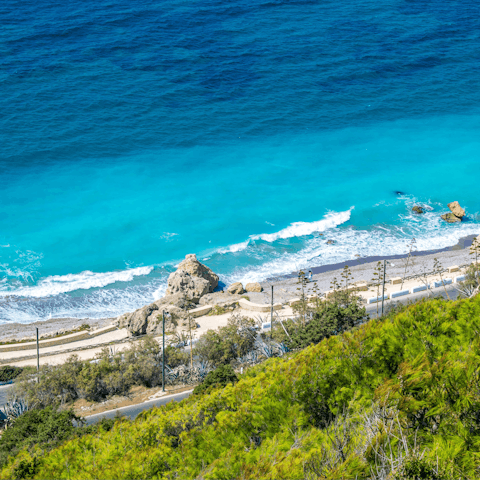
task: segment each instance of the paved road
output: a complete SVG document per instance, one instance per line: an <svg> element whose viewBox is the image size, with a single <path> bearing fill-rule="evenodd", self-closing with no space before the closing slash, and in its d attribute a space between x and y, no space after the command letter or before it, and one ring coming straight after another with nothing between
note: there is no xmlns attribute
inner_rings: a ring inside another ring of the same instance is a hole
<svg viewBox="0 0 480 480"><path fill-rule="evenodd" d="M159 406L164 405L172 401L178 402L188 397L192 392L192 390L184 392L171 395L143 403L131 406L123 407L106 412L84 417L88 426L99 421L103 418L113 418L118 414L134 419L141 412L154 406Z"/></svg>
<svg viewBox="0 0 480 480"><path fill-rule="evenodd" d="M2 407L6 404L8 395L13 385L7 385L5 386L0 386L0 407Z"/></svg>
<svg viewBox="0 0 480 480"><path fill-rule="evenodd" d="M420 299L428 296L428 292L424 291L415 294L411 294L396 298L392 300L385 300L385 304L384 307L386 312L396 303L400 303L405 304L416 301ZM446 289L451 300L454 300L458 297L459 293L453 286L447 284ZM367 312L371 318L375 318L377 310L377 304L370 304L365 307ZM447 298L443 287L437 287L439 288L432 289L431 292L433 296ZM379 309L379 313L381 310L381 301L378 305Z"/></svg>

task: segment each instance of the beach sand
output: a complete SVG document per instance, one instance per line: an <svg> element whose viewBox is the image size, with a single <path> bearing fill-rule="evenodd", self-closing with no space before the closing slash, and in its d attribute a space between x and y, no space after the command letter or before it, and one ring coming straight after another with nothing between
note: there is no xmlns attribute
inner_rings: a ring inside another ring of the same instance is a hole
<svg viewBox="0 0 480 480"><path fill-rule="evenodd" d="M318 291L325 292L330 290L331 283L335 277L340 281L343 268L347 263L353 276L350 282L371 281L373 277L374 269L378 262L386 258L389 262L387 266L387 281L394 277L403 277L405 271L406 255L397 255L399 256L359 258L359 259L338 264L312 268L313 276L313 281L307 284L306 293L312 293L314 281L317 285ZM94 328L99 328L111 324L114 319L110 318L100 319L90 319L58 318L28 324L12 323L0 325L0 341L13 337L18 339L35 336L35 328L38 327L41 333L46 334L62 329L71 330L85 323ZM454 265L463 265L471 263L473 259L469 249L473 236L462 238L457 245L437 251L421 252L415 252L408 265L407 276L426 271L433 271L434 258L438 259L443 267L447 268ZM270 279L261 283L264 291L260 293L247 292L251 302L267 304L271 302L271 286L274 286L274 303L284 303L299 296L298 272L288 276ZM215 328L224 323L229 315L203 317L198 333L202 333L210 328Z"/></svg>

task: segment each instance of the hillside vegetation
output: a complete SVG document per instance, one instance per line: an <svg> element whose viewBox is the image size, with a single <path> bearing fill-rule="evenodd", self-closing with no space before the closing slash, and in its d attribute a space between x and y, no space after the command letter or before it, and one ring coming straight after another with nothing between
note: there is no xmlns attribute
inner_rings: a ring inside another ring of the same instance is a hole
<svg viewBox="0 0 480 480"><path fill-rule="evenodd" d="M212 387L181 402L143 412L134 422L118 420L112 429L74 438L48 452L33 447L11 458L0 473L0 478L77 479L299 479L412 478L451 479L480 477L480 295L472 299L450 302L437 299L422 302L339 335L333 336L285 358L273 358L248 370L238 381L223 388Z"/></svg>

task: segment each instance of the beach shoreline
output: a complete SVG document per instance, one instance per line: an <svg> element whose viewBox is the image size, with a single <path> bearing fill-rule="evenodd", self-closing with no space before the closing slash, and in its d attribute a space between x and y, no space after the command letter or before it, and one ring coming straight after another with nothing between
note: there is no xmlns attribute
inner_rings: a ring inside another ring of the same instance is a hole
<svg viewBox="0 0 480 480"><path fill-rule="evenodd" d="M341 273L345 265L349 267L352 274L352 282L371 281L373 277L373 271L378 261L387 260L389 263L387 267L387 280L394 277L404 277L406 259L408 255L397 255L360 258L339 263L304 269L306 274L312 271L312 281L307 284L305 293L311 293L315 283L318 291L323 292L329 291L332 282L335 278L340 281ZM16 323L7 323L0 325L0 340L13 339L34 338L37 326L41 334L50 335L55 332L72 330L86 323L93 329L101 328L112 323L115 318L53 318L28 324ZM413 252L409 262L407 276L424 271L432 271L434 259L438 259L444 268L469 264L472 260L469 248L475 235L470 235L459 240L457 244L443 249ZM246 294L252 302L266 304L270 303L272 287L273 285L274 302L286 303L299 295L298 272L292 272L292 274L280 277L269 278L262 282L263 292L259 293L250 292Z"/></svg>

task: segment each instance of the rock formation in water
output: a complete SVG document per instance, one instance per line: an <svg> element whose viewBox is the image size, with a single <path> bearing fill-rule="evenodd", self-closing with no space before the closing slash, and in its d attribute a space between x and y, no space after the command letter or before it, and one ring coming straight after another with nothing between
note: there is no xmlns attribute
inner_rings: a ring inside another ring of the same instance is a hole
<svg viewBox="0 0 480 480"><path fill-rule="evenodd" d="M456 201L449 203L448 206L451 212L441 215L442 219L449 223L456 223L461 222L463 218L465 215L465 211L460 205L458 201Z"/></svg>

